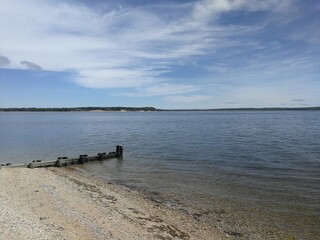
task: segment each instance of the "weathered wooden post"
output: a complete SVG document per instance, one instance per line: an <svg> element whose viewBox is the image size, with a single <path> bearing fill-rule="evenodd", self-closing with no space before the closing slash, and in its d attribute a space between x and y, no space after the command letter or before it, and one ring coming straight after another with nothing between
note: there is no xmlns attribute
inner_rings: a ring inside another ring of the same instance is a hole
<svg viewBox="0 0 320 240"><path fill-rule="evenodd" d="M116 148L116 157L118 158L122 158L123 156L123 146L117 145Z"/></svg>
<svg viewBox="0 0 320 240"><path fill-rule="evenodd" d="M122 159L123 157L123 146L119 145L116 146L116 151L107 153L108 152L101 152L94 156L83 155L79 155L79 157L77 158L70 158L61 156L56 159L58 160L52 161L33 160L31 163L19 164L12 166L14 167L26 167L30 168L49 167L53 166L60 167L67 166L75 164L84 164L84 163L93 161L98 160L110 159L115 158ZM9 163L0 163L0 168L3 167L9 167L13 164Z"/></svg>
<svg viewBox="0 0 320 240"><path fill-rule="evenodd" d="M103 158L103 153L98 153L97 156L98 156L98 160L102 160Z"/></svg>
<svg viewBox="0 0 320 240"><path fill-rule="evenodd" d="M62 159L60 158L58 158L55 164L56 167L62 167L63 165Z"/></svg>
<svg viewBox="0 0 320 240"><path fill-rule="evenodd" d="M78 163L80 164L84 164L85 161L84 156L85 155L79 155L79 159Z"/></svg>

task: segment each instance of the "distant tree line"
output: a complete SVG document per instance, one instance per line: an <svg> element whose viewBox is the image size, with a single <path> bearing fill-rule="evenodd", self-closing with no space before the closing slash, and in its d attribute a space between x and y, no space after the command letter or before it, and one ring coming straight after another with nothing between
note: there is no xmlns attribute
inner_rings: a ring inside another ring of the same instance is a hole
<svg viewBox="0 0 320 240"><path fill-rule="evenodd" d="M0 112L65 112L88 111L281 111L286 110L284 111L293 110L320 110L320 107L303 107L283 108L279 107L267 108L231 108L209 109L169 109L171 110L165 109L157 109L153 107L83 107L65 108L67 107L61 108L37 108L33 107L31 108L0 108Z"/></svg>
<svg viewBox="0 0 320 240"><path fill-rule="evenodd" d="M156 111L157 109L153 107L85 107L65 108L67 107L61 108L37 108L34 107L30 108L0 108L0 111L5 112L64 112L83 111Z"/></svg>
<svg viewBox="0 0 320 240"><path fill-rule="evenodd" d="M225 108L207 109L169 109L171 110L165 109L157 109L157 111L281 111L300 110L320 110L320 107L294 107L290 108L282 107L268 107L266 108Z"/></svg>

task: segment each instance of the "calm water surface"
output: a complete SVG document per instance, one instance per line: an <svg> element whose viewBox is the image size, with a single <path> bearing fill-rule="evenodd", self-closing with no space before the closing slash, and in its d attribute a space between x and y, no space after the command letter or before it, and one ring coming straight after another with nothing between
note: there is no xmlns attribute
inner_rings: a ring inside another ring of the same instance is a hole
<svg viewBox="0 0 320 240"><path fill-rule="evenodd" d="M217 225L229 231L242 233L243 238L256 239L259 233L266 237L285 239L319 239L320 230L320 111L253 111L222 112L146 112L122 113L118 112L102 113L91 112L63 113L0 113L0 162L27 162L37 159L53 160L60 156L76 157L80 154L93 154L103 151L112 151L117 143L125 147L125 155L123 160L113 160L85 165L84 169L99 177L145 191L151 194L153 198L163 201L175 207L184 207L208 216Z"/></svg>

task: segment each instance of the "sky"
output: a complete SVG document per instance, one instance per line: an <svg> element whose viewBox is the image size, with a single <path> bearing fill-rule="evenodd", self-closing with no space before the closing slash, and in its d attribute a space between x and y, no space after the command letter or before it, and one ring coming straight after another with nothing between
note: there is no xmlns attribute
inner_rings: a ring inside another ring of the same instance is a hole
<svg viewBox="0 0 320 240"><path fill-rule="evenodd" d="M312 0L147 0L0 0L0 107L68 107L91 106L122 106L137 107L150 106L166 109L266 107L297 107L320 106L320 0Z"/></svg>

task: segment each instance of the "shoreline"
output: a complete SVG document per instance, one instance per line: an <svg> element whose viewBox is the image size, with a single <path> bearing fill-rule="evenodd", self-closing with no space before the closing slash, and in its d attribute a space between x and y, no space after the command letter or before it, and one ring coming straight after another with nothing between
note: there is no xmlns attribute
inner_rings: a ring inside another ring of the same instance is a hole
<svg viewBox="0 0 320 240"><path fill-rule="evenodd" d="M288 225L282 223L280 228L275 228L267 223L280 221L284 217L279 215L268 218L266 212L261 212L257 215L253 212L248 212L244 215L239 204L230 208L226 208L218 203L212 203L216 210L203 209L172 202L155 192L150 192L98 178L80 166L75 165L64 168L57 168L53 167L32 169L24 168L4 168L0 170L0 239L130 239L163 239L167 240L180 239L232 239L236 240L255 239L273 240L278 239L290 240L299 239L313 239L310 234L294 236L285 230ZM294 219L287 219L289 224Z"/></svg>
<svg viewBox="0 0 320 240"><path fill-rule="evenodd" d="M0 107L0 112L93 112L91 113L98 112L157 112L175 112L173 111L182 112L180 111L192 112L215 111L213 112L234 111L315 111L320 110L320 106L303 106L281 107L251 107L223 108L219 108L197 109L161 109L153 107L125 107L120 107L36 107Z"/></svg>
<svg viewBox="0 0 320 240"><path fill-rule="evenodd" d="M0 238L7 239L233 239L237 236L228 235L218 228L213 228L193 215L183 211L171 209L163 204L153 201L145 195L137 191L121 186L94 178L75 166L63 169L57 168L23 169L1 169L0 174L0 199L1 203L0 210Z"/></svg>

